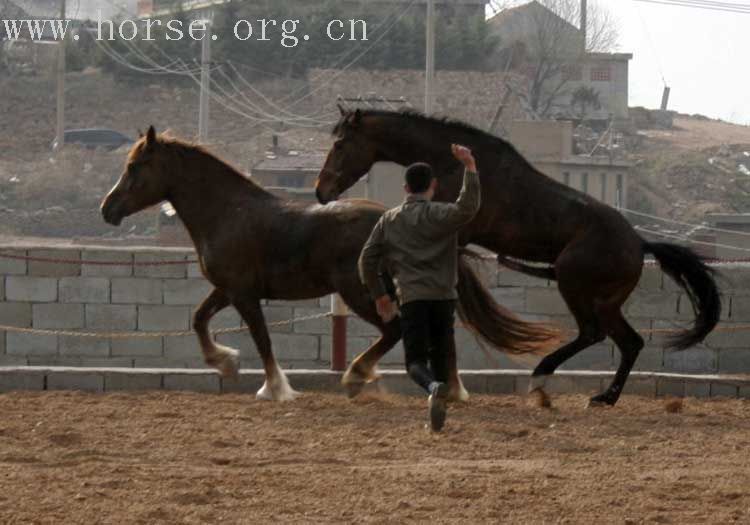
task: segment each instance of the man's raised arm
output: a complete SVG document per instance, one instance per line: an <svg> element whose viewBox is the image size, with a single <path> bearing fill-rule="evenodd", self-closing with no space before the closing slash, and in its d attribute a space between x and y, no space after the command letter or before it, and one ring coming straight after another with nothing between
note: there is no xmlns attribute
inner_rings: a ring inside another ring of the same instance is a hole
<svg viewBox="0 0 750 525"><path fill-rule="evenodd" d="M481 188L475 160L470 150L466 147L453 144L452 149L454 157L462 163L464 167L463 183L460 193L456 202L436 207L434 220L438 223L441 228L453 228L457 229L468 223L475 217L481 206Z"/></svg>

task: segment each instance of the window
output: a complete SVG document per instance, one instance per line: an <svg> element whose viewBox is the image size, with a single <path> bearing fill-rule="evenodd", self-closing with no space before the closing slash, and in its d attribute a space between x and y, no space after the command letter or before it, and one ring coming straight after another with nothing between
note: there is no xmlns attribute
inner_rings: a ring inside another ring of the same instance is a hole
<svg viewBox="0 0 750 525"><path fill-rule="evenodd" d="M606 203L607 201L607 173L602 173L601 176L601 201Z"/></svg>
<svg viewBox="0 0 750 525"><path fill-rule="evenodd" d="M618 174L616 180L616 206L619 208L623 206L623 200L624 182L622 174Z"/></svg>
<svg viewBox="0 0 750 525"><path fill-rule="evenodd" d="M591 69L591 81L600 81L607 82L611 81L611 72L609 66L603 66L601 67L595 67Z"/></svg>
<svg viewBox="0 0 750 525"><path fill-rule="evenodd" d="M581 81L583 77L582 67L579 65L571 64L567 64L562 67L561 75L563 79L567 81Z"/></svg>
<svg viewBox="0 0 750 525"><path fill-rule="evenodd" d="M564 185L569 186L570 186L570 173L568 172L564 172L563 175L563 181Z"/></svg>
<svg viewBox="0 0 750 525"><path fill-rule="evenodd" d="M588 173L583 173L581 178L582 184L581 191L584 193L588 193Z"/></svg>

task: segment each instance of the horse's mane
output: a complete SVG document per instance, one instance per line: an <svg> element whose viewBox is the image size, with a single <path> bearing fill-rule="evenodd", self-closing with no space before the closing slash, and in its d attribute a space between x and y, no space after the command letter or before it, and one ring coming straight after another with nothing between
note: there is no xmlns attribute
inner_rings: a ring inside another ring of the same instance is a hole
<svg viewBox="0 0 750 525"><path fill-rule="evenodd" d="M509 142L465 122L447 116L443 117L429 116L412 109L407 109L398 111L374 109L360 109L361 117L384 117L405 119L410 122L432 126L443 130L447 129L467 134L479 143L491 148L500 148L504 151L516 155L524 162L531 166L522 154ZM345 129L352 114L348 113L341 117L332 130L333 136L340 136Z"/></svg>
<svg viewBox="0 0 750 525"><path fill-rule="evenodd" d="M226 172L240 179L259 191L266 192L266 190L228 162L222 159L202 145L198 144L172 136L167 132L157 135L157 143L162 146L166 147L179 157L185 158L191 155L197 155L217 163L225 168ZM145 143L146 138L142 138L131 151L130 156L131 159L136 156Z"/></svg>

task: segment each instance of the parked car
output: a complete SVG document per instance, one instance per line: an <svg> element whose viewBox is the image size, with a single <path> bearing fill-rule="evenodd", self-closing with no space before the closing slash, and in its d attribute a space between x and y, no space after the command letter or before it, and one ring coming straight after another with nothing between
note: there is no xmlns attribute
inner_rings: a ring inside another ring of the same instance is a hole
<svg viewBox="0 0 750 525"><path fill-rule="evenodd" d="M65 144L77 144L88 149L96 149L101 148L110 151L117 149L125 145L130 145L134 143L134 140L116 131L108 129L73 129L64 131ZM57 138L52 143L52 148L54 152L58 149Z"/></svg>

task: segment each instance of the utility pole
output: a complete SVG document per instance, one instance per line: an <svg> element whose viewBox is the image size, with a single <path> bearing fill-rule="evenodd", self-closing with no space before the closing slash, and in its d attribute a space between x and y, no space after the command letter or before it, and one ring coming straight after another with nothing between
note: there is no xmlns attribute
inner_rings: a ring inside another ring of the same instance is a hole
<svg viewBox="0 0 750 525"><path fill-rule="evenodd" d="M433 113L434 95L435 67L435 0L427 0L426 35L426 65L425 88L425 114L429 114Z"/></svg>
<svg viewBox="0 0 750 525"><path fill-rule="evenodd" d="M65 83L66 61L65 39L63 38L58 44L57 67L57 111L56 134L56 147L59 151L65 144L64 126L65 118L64 119L65 103ZM65 21L66 13L66 0L61 0L61 20Z"/></svg>
<svg viewBox="0 0 750 525"><path fill-rule="evenodd" d="M210 19L205 21L207 30L202 42L201 71L201 84L199 114L199 142L204 143L208 140L209 120L210 77L211 53L212 25Z"/></svg>

